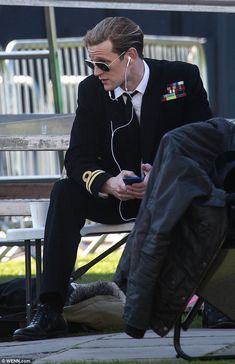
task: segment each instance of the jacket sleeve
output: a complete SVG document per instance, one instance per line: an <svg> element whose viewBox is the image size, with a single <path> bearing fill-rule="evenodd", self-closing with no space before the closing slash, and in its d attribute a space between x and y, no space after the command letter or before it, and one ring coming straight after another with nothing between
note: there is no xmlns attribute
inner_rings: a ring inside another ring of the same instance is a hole
<svg viewBox="0 0 235 364"><path fill-rule="evenodd" d="M186 64L185 71L186 72L185 79L187 80L188 86L187 90L188 96L186 106L186 121L187 119L191 122L198 121L203 121L212 118L212 112L210 108L207 96L207 92L204 88L203 84L198 67L195 65Z"/></svg>
<svg viewBox="0 0 235 364"><path fill-rule="evenodd" d="M68 176L85 188L88 192L98 197L100 189L104 182L112 176L102 168L101 154L102 149L103 125L105 121L104 114L102 107L103 103L102 99L103 91L99 92L98 86L92 78L92 75L80 83L78 91L78 105L75 118L71 132L70 145L65 157L65 166Z"/></svg>

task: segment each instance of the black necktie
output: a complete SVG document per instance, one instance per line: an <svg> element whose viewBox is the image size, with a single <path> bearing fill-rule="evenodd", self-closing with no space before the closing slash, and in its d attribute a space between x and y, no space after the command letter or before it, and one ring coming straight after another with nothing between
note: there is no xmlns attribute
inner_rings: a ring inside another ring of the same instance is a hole
<svg viewBox="0 0 235 364"><path fill-rule="evenodd" d="M132 93L128 93L124 92L123 95L126 96L125 110L126 120L127 122L133 119L133 117L135 117L137 122L138 122L135 112L134 107L133 109L132 98L139 92L136 90Z"/></svg>

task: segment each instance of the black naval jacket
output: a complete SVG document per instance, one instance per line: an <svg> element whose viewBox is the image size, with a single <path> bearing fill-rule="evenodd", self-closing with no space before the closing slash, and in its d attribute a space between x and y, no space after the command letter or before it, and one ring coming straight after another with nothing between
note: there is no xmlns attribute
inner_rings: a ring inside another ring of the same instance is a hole
<svg viewBox="0 0 235 364"><path fill-rule="evenodd" d="M104 182L111 177L117 175L121 169L132 170L139 175L140 162L152 164L162 136L167 132L182 125L196 121L203 121L211 118L211 112L207 98L197 66L182 62L174 62L145 59L150 69L149 80L142 101L140 126L137 135L134 122L128 123L131 117L125 114L125 106L122 95L118 100L112 100L108 92L104 90L103 85L97 77L92 75L88 77L80 83L78 93L78 106L71 133L70 145L65 158L65 165L68 177L73 179L93 195L97 196Z"/></svg>

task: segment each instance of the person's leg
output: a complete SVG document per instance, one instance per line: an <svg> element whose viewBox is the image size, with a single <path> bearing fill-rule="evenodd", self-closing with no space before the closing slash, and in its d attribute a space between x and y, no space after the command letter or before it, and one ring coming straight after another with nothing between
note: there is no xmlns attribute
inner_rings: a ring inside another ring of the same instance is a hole
<svg viewBox="0 0 235 364"><path fill-rule="evenodd" d="M66 299L67 292L70 276L75 264L77 254L77 250L80 239L80 230L84 225L86 218L95 221L103 223L121 223L122 221L119 215L117 201L113 199L105 199L95 198L90 194L84 190L70 179L65 179L55 184L51 196L51 200L48 213L45 232L43 262L43 274L41 288L41 302L45 303L55 293L55 303L62 308Z"/></svg>
<svg viewBox="0 0 235 364"><path fill-rule="evenodd" d="M86 201L79 188L74 182L69 179L63 179L55 184L51 194L50 204L48 212L45 230L43 258L43 274L42 276L40 302L45 303L50 303L58 309L62 310L67 291L70 274L73 268L76 259L77 249L80 239L80 230L84 224L85 220L85 216L84 206Z"/></svg>
<svg viewBox="0 0 235 364"><path fill-rule="evenodd" d="M95 198L70 179L65 179L55 183L51 196L45 231L43 262L43 271L40 300L42 304L40 306L29 326L15 331L13 338L17 340L33 340L64 335L66 330L66 324L61 313L66 299L70 276L74 266L77 254L77 250L80 239L80 231L84 224L86 218L103 223L119 223L124 222L119 214L118 201L113 198L103 199L99 198ZM136 216L138 204L132 202L129 204L125 204L123 213L128 217Z"/></svg>

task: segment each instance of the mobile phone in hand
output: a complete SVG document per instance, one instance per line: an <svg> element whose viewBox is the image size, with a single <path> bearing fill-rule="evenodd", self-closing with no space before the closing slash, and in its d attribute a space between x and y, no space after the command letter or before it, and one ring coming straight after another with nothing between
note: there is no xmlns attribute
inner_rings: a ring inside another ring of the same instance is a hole
<svg viewBox="0 0 235 364"><path fill-rule="evenodd" d="M144 179L144 177L134 176L124 176L123 180L126 185L132 185L134 183L139 183L143 181Z"/></svg>

